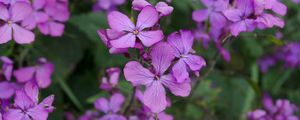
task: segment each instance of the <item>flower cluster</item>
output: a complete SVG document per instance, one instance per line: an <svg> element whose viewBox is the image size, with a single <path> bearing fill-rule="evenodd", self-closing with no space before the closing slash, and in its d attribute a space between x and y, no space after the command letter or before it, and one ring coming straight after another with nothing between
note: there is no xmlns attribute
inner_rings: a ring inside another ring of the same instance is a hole
<svg viewBox="0 0 300 120"><path fill-rule="evenodd" d="M289 101L284 99L280 99L278 100L274 103L270 96L267 94L265 94L262 101L263 107L263 109L258 109L254 111L250 112L249 112L247 116L248 120L299 120L299 116L298 118L295 114L298 110L298 108L293 104Z"/></svg>
<svg viewBox="0 0 300 120"><path fill-rule="evenodd" d="M48 114L52 112L54 108L52 104L54 100L54 95L49 96L39 103L38 95L39 93L39 88L45 88L49 86L51 82L51 76L53 72L54 68L53 64L47 61L43 58L40 59L38 65L30 67L21 68L14 70L13 61L7 57L0 57L2 64L2 68L0 71L0 119L7 120L21 120L28 119L41 120L45 120L48 118ZM11 99L14 99L14 104L10 103ZM12 79L13 75L15 79Z"/></svg>
<svg viewBox="0 0 300 120"><path fill-rule="evenodd" d="M275 65L277 62L281 61L283 62L285 67L290 68L300 68L300 43L296 42L290 42L292 43L288 43L288 44L276 49L274 53L264 56L259 60L258 61L258 65L259 65L262 72L267 72L270 67Z"/></svg>
<svg viewBox="0 0 300 120"><path fill-rule="evenodd" d="M37 27L42 34L57 37L62 35L64 31L64 24L69 18L70 14L68 8L68 2L65 0L34 0L31 2L28 0L0 0L0 44L6 43L13 39L16 43L21 44L29 44L35 40L35 34L31 31Z"/></svg>

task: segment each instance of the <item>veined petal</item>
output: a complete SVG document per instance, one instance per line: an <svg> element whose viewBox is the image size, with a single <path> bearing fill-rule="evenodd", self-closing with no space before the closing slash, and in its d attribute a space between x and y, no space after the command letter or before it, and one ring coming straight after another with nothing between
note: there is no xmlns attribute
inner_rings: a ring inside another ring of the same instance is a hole
<svg viewBox="0 0 300 120"><path fill-rule="evenodd" d="M127 81L130 81L134 86L141 85L146 85L150 83L154 80L155 75L151 73L148 69L144 68L141 64L135 61L132 61L128 62L125 66L124 71L124 75Z"/></svg>
<svg viewBox="0 0 300 120"><path fill-rule="evenodd" d="M160 41L164 38L163 32L160 30L156 30L158 31L141 31L137 36L146 47L149 47L156 43Z"/></svg>
<svg viewBox="0 0 300 120"><path fill-rule="evenodd" d="M144 8L143 9L138 16L137 21L136 28L140 29L138 30L144 30L142 29L148 28L153 26L157 23L159 19L159 15L155 8L151 6L147 6Z"/></svg>
<svg viewBox="0 0 300 120"><path fill-rule="evenodd" d="M33 82L27 82L24 87L24 90L28 97L36 104L38 103L38 99L39 91L38 86Z"/></svg>
<svg viewBox="0 0 300 120"><path fill-rule="evenodd" d="M223 13L227 19L228 19L233 22L241 21L241 18L242 14L240 10L238 9L228 9L223 12Z"/></svg>
<svg viewBox="0 0 300 120"><path fill-rule="evenodd" d="M132 8L135 10L140 11L145 7L150 5L151 7L151 4L145 0L133 0L132 4Z"/></svg>
<svg viewBox="0 0 300 120"><path fill-rule="evenodd" d="M166 75L168 76L162 76L160 80L161 80L163 85L170 89L170 90L174 95L184 97L188 96L190 94L191 88L190 81L188 77L187 80L182 83L176 83L175 79L174 81L171 75Z"/></svg>
<svg viewBox="0 0 300 120"><path fill-rule="evenodd" d="M209 15L209 11L206 9L200 9L202 10L197 10L192 13L193 20L198 22L202 22L206 20L207 19Z"/></svg>
<svg viewBox="0 0 300 120"><path fill-rule="evenodd" d="M11 16L11 20L15 22L21 21L22 20L29 16L32 12L32 9L30 4L25 2L17 2L10 7Z"/></svg>
<svg viewBox="0 0 300 120"><path fill-rule="evenodd" d="M46 63L42 65L37 67L36 70L36 81L39 87L42 88L46 88L50 85L52 80L51 81L51 76L54 70L54 65L51 63Z"/></svg>
<svg viewBox="0 0 300 120"><path fill-rule="evenodd" d="M174 8L173 7L168 5L167 3L163 2L158 2L155 7L156 9L160 14L160 16L165 16L169 15L173 12Z"/></svg>
<svg viewBox="0 0 300 120"><path fill-rule="evenodd" d="M161 42L157 44L152 48L150 55L152 59L152 64L155 69L155 73L158 75L163 75L164 72L168 69L171 64L172 61L175 57L173 51L174 53L174 51L171 46L167 43L163 42Z"/></svg>
<svg viewBox="0 0 300 120"><path fill-rule="evenodd" d="M246 25L244 21L240 21L240 22L233 23L230 27L231 33L232 35L237 36L238 36L240 32L245 32L247 29Z"/></svg>
<svg viewBox="0 0 300 120"><path fill-rule="evenodd" d="M114 93L110 99L110 108L113 112L117 113L121 108L121 107L125 100L125 98L122 94L118 93L115 94Z"/></svg>
<svg viewBox="0 0 300 120"><path fill-rule="evenodd" d="M107 99L103 98L100 98L94 102L94 107L98 110L105 112L103 113L108 113L109 109L110 111L109 104L109 103Z"/></svg>
<svg viewBox="0 0 300 120"><path fill-rule="evenodd" d="M20 91L16 91L16 94L14 100L14 106L17 107L21 108L22 109L27 109L34 106L35 105L37 104L33 102L35 101L32 101L30 97L22 90L18 90Z"/></svg>
<svg viewBox="0 0 300 120"><path fill-rule="evenodd" d="M122 31L133 31L135 28L134 24L131 21L127 16L122 13L115 11L111 12L108 15L108 23L111 28L115 30Z"/></svg>
<svg viewBox="0 0 300 120"><path fill-rule="evenodd" d="M38 105L28 110L27 113L30 117L31 118L34 120L47 120L48 116L49 113L45 110L43 106L40 106Z"/></svg>
<svg viewBox="0 0 300 120"><path fill-rule="evenodd" d="M35 37L35 35L30 31L24 28L19 26L20 25L14 24L12 25L13 29L13 37L16 42L20 44L28 44L34 41Z"/></svg>
<svg viewBox="0 0 300 120"><path fill-rule="evenodd" d="M23 110L17 109L9 109L3 116L3 120L23 120L21 119L25 117L25 116L22 111Z"/></svg>
<svg viewBox="0 0 300 120"><path fill-rule="evenodd" d="M117 48L133 48L135 45L136 40L136 36L131 33L128 33L114 40L111 40L110 43L112 46L112 47Z"/></svg>
<svg viewBox="0 0 300 120"><path fill-rule="evenodd" d="M148 86L147 87L143 97L143 101L144 105L145 105L149 108L150 108L153 113L159 113L163 111L166 107L167 105L167 101L166 96L165 89L161 83L159 82L161 81L153 81L152 84L151 84Z"/></svg>
<svg viewBox="0 0 300 120"><path fill-rule="evenodd" d="M12 26L11 28L8 24L4 24L4 25L0 27L0 44L6 43L12 39Z"/></svg>
<svg viewBox="0 0 300 120"><path fill-rule="evenodd" d="M205 65L206 67L206 63L205 61L202 57L195 55L188 55L183 58L184 61L189 67L192 71L197 71L201 70Z"/></svg>
<svg viewBox="0 0 300 120"><path fill-rule="evenodd" d="M9 19L9 14L8 10L6 6L0 3L0 19L6 21Z"/></svg>
<svg viewBox="0 0 300 120"><path fill-rule="evenodd" d="M51 95L49 96L42 101L39 105L40 106L44 108L47 112L53 112L54 108L52 105L54 101L54 97L56 96L53 95Z"/></svg>
<svg viewBox="0 0 300 120"><path fill-rule="evenodd" d="M23 83L33 79L33 76L35 72L35 67L24 67L26 68L21 68L17 70L15 70L13 74L15 75L13 76L17 78L15 79L19 82Z"/></svg>
<svg viewBox="0 0 300 120"><path fill-rule="evenodd" d="M184 60L180 59L179 60L173 67L172 70L172 74L174 77L176 82L180 83L184 82L188 77L189 79L189 72L188 74L186 63L185 64Z"/></svg>
<svg viewBox="0 0 300 120"><path fill-rule="evenodd" d="M0 85L0 98L3 99L9 99L13 95L15 91L13 85L11 83L7 82L1 82Z"/></svg>

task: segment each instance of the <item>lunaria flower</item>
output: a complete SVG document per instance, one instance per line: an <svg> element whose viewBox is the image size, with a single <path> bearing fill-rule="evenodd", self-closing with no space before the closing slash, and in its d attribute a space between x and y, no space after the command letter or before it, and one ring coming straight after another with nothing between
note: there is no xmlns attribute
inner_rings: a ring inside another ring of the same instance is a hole
<svg viewBox="0 0 300 120"><path fill-rule="evenodd" d="M48 116L48 114L52 112L54 108L52 105L54 99L54 95L52 95L44 99L42 102L38 103L38 93L39 95L38 87L34 84L30 82L24 86L24 88L16 92L16 95L14 99L14 103L13 107L8 110L3 116L4 120L28 120L32 119L37 120L47 120Z"/></svg>
<svg viewBox="0 0 300 120"><path fill-rule="evenodd" d="M107 77L105 76L106 77L102 77L102 82L100 86L101 89L109 91L111 90L118 85L120 73L120 71L121 73L120 68L113 67L115 68L110 68L106 70L106 73Z"/></svg>
<svg viewBox="0 0 300 120"><path fill-rule="evenodd" d="M15 90L14 88L14 84L9 82L10 81L13 70L13 61L8 58L9 57L1 56L0 59L2 63L2 69L0 69L0 98L3 99L7 99L9 98L14 94Z"/></svg>
<svg viewBox="0 0 300 120"><path fill-rule="evenodd" d="M201 57L197 55L194 55L193 52L194 51L192 48L194 40L194 38L191 31L185 30L180 30L180 32L175 32L170 35L169 36L167 41L174 50L174 56L179 59L178 60L175 64L172 69L172 74L176 80L177 82L181 83L185 81L185 80L189 80L189 71L191 71L195 72L196 75L199 75L199 72L206 64L205 60Z"/></svg>
<svg viewBox="0 0 300 120"><path fill-rule="evenodd" d="M169 89L174 95L179 96L185 97L189 95L191 88L190 84L190 80L186 80L185 82L181 83L176 82L171 74L164 74L170 66L174 58L174 51L172 47L166 43L162 42L155 45L152 49L150 54L152 62L152 68L144 68L140 63L135 61L131 61L126 64L124 69L124 73L126 80L130 81L134 86L139 86L143 85L147 87L146 88L143 97L143 104L147 106L151 111L155 113L159 113L163 111L167 107L167 103L165 87L169 88Z"/></svg>
<svg viewBox="0 0 300 120"><path fill-rule="evenodd" d="M52 80L51 81L51 76L54 70L54 65L51 63L46 61L46 60L42 58L40 59L39 60L39 64L35 66L26 67L22 68L19 69L14 71L14 76L15 76L17 81L21 83L25 83L31 81L32 81L37 84L39 88L46 88L50 85Z"/></svg>
<svg viewBox="0 0 300 120"><path fill-rule="evenodd" d="M108 34L108 36L113 36L117 35L118 37L109 41L112 47L115 48L131 48L135 47L137 39L138 40L140 40L143 45L147 47L149 47L158 42L162 40L164 36L162 31L160 30L147 30L154 26L158 21L159 20L159 16L157 11L153 7L149 6L147 6L142 10L138 16L136 25L134 25L130 19L125 15L119 12L115 11L108 14L108 22L111 29Z"/></svg>
<svg viewBox="0 0 300 120"><path fill-rule="evenodd" d="M110 32L111 30L112 29L105 30L101 29L97 31L98 34L102 41L105 45L105 46L109 48L109 53L112 54L116 54L127 53L128 49L126 48L115 48L111 45L109 41L112 40L117 39L117 38L122 36L122 34L118 35L112 34L106 34L109 33L107 32L112 33ZM118 33L117 31L116 33Z"/></svg>
<svg viewBox="0 0 300 120"><path fill-rule="evenodd" d="M258 109L252 112L249 112L247 116L248 120L299 120L299 116L298 118L295 114L298 110L298 108L293 104L287 100L283 99L280 99L278 100L274 103L270 96L266 94L265 93L263 99L262 103L263 105L263 109Z"/></svg>
<svg viewBox="0 0 300 120"><path fill-rule="evenodd" d="M5 23L0 26L0 44L6 43L11 40L13 39L19 44L28 44L34 41L35 37L35 35L30 31L26 29L19 25L19 21L20 22L30 15L32 11L31 5L25 2L15 2L17 3L13 4L8 7L5 5L0 3L0 23L2 19L3 22Z"/></svg>
<svg viewBox="0 0 300 120"><path fill-rule="evenodd" d="M119 93L114 93L109 100L105 98L99 98L99 99L95 101L94 105L96 109L101 111L105 113L107 115L105 115L98 120L126 120L126 118L124 116L116 114L120 111L122 104L123 104L125 99L123 95Z"/></svg>
<svg viewBox="0 0 300 120"><path fill-rule="evenodd" d="M116 9L116 7L121 5L125 3L127 1L125 0L97 0L93 7L93 11L111 11Z"/></svg>
<svg viewBox="0 0 300 120"><path fill-rule="evenodd" d="M163 2L158 2L155 6L156 10L159 12L160 16L166 16L170 15L173 11L174 9L173 7L168 5L167 3ZM145 0L133 0L132 5L132 9L139 11L140 11L147 6L153 6L150 3Z"/></svg>

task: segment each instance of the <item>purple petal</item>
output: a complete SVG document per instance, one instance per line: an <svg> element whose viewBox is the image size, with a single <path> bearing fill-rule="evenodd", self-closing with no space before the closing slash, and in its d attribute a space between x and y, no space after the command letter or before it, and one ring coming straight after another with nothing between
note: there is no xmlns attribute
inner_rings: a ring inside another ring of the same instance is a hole
<svg viewBox="0 0 300 120"><path fill-rule="evenodd" d="M167 103L165 89L163 86L160 82L161 81L153 81L151 85L147 86L146 90L144 94L143 101L144 105L145 105L152 110L151 111L155 113L159 113L165 109L167 105Z"/></svg>
<svg viewBox="0 0 300 120"><path fill-rule="evenodd" d="M112 29L107 29L106 32L108 39L116 39L126 34L126 32L122 31L120 31Z"/></svg>
<svg viewBox="0 0 300 120"><path fill-rule="evenodd" d="M115 95L114 93L110 99L110 108L113 112L117 113L121 108L121 107L125 100L125 98L122 94L118 93L115 93Z"/></svg>
<svg viewBox="0 0 300 120"><path fill-rule="evenodd" d="M3 73L6 79L6 80L10 81L11 79L12 74L13 70L13 61L11 60L7 57L3 56L1 56L0 59L2 62L3 63L2 68Z"/></svg>
<svg viewBox="0 0 300 120"><path fill-rule="evenodd" d="M231 34L235 36L238 36L240 32L245 32L247 29L246 25L244 21L239 21L241 22L234 23L230 26Z"/></svg>
<svg viewBox="0 0 300 120"><path fill-rule="evenodd" d="M36 84L32 82L27 82L24 87L24 90L26 94L33 102L37 104L38 102L38 98L39 90Z"/></svg>
<svg viewBox="0 0 300 120"><path fill-rule="evenodd" d="M30 117L31 119L36 120L47 120L48 116L48 112L44 110L46 109L43 108L43 106L38 106L40 105L36 106L28 110L27 113Z"/></svg>
<svg viewBox="0 0 300 120"><path fill-rule="evenodd" d="M172 70L172 74L174 77L176 81L176 82L180 83L184 82L188 77L189 79L189 72L188 74L186 63L184 62L185 61L180 59L173 67Z"/></svg>
<svg viewBox="0 0 300 120"><path fill-rule="evenodd" d="M210 17L210 22L212 26L212 27L217 28L224 28L222 27L226 26L227 22L227 20L224 15L218 12L215 12L211 14Z"/></svg>
<svg viewBox="0 0 300 120"><path fill-rule="evenodd" d="M0 19L6 21L8 20L10 16L9 17L9 13L8 10L6 6L0 3Z"/></svg>
<svg viewBox="0 0 300 120"><path fill-rule="evenodd" d="M160 16L165 16L169 15L173 12L174 8L168 5L167 3L163 2L158 2L155 7L156 9L160 14Z"/></svg>
<svg viewBox="0 0 300 120"><path fill-rule="evenodd" d="M287 13L287 6L279 1L280 0L274 0L272 10L276 13L283 16Z"/></svg>
<svg viewBox="0 0 300 120"><path fill-rule="evenodd" d="M191 31L185 30L180 30L180 33L175 32L170 35L167 40L168 42L173 48L176 52L176 57L181 57L179 56L183 54L187 54L189 53L191 49L193 44L194 38Z"/></svg>
<svg viewBox="0 0 300 120"><path fill-rule="evenodd" d="M31 4L29 4L25 2L17 2L10 7L11 16L11 20L15 22L18 22L24 19L30 15L32 11L32 9L30 5Z"/></svg>
<svg viewBox="0 0 300 120"><path fill-rule="evenodd" d="M184 61L189 67L192 71L200 71L205 65L206 67L206 63L205 61L202 57L195 55L188 55L182 59L184 60Z"/></svg>
<svg viewBox="0 0 300 120"><path fill-rule="evenodd" d="M64 24L56 22L49 22L49 25L50 35L54 37L59 37L63 35L65 26L64 25Z"/></svg>
<svg viewBox="0 0 300 120"><path fill-rule="evenodd" d="M108 23L111 28L118 31L133 31L135 27L135 26L127 16L119 12L115 11L111 12L108 15Z"/></svg>
<svg viewBox="0 0 300 120"><path fill-rule="evenodd" d="M178 96L185 97L189 95L191 90L190 80L189 79L182 83L176 83L176 81L174 81L171 75L166 75L168 76L162 76L161 78L162 84L168 88L169 88L169 89L174 95Z"/></svg>
<svg viewBox="0 0 300 120"><path fill-rule="evenodd" d="M118 48L133 48L135 45L136 40L136 36L135 35L131 33L129 33L125 34L126 35L120 37L120 38L113 40L110 41L110 44L113 46L111 47Z"/></svg>
<svg viewBox="0 0 300 120"><path fill-rule="evenodd" d="M141 64L135 61L130 61L132 62L128 62L125 66L124 71L124 75L127 81L130 81L134 86L141 85L146 85L150 83L154 80L155 75L151 73L148 69L144 68Z"/></svg>
<svg viewBox="0 0 300 120"><path fill-rule="evenodd" d="M17 109L9 109L3 116L3 120L30 120L28 119L22 119L25 118L25 116L23 112L21 111L23 110Z"/></svg>
<svg viewBox="0 0 300 120"><path fill-rule="evenodd" d="M4 24L4 25L0 27L0 44L6 43L12 39L12 26L11 28L8 24Z"/></svg>
<svg viewBox="0 0 300 120"><path fill-rule="evenodd" d="M237 0L237 5L238 9L242 12L244 16L250 16L254 11L254 5L252 0Z"/></svg>
<svg viewBox="0 0 300 120"><path fill-rule="evenodd" d="M233 22L236 22L241 21L242 14L240 10L238 9L228 9L223 12L223 13L227 19L228 19Z"/></svg>
<svg viewBox="0 0 300 120"><path fill-rule="evenodd" d="M60 22L64 22L68 20L70 17L70 13L67 6L64 4L59 4L57 3L54 9L55 9L55 14L52 15L53 19Z"/></svg>
<svg viewBox="0 0 300 120"><path fill-rule="evenodd" d="M41 9L45 6L46 2L46 0L33 0L32 5L35 10L37 10Z"/></svg>
<svg viewBox="0 0 300 120"><path fill-rule="evenodd" d="M152 48L150 55L152 59L152 64L155 69L155 73L158 75L163 75L164 72L168 69L171 64L172 60L176 57L173 54L174 51L173 51L172 47L168 44L164 42L161 42L157 44Z"/></svg>
<svg viewBox="0 0 300 120"><path fill-rule="evenodd" d="M202 22L206 20L207 18L208 20L209 12L207 9L202 9L204 10L197 10L192 13L193 20L198 22Z"/></svg>
<svg viewBox="0 0 300 120"><path fill-rule="evenodd" d="M14 94L15 90L12 84L8 82L0 82L0 98L3 99L9 99Z"/></svg>
<svg viewBox="0 0 300 120"><path fill-rule="evenodd" d="M40 88L46 88L50 85L52 80L51 81L51 76L54 70L54 65L51 63L47 63L43 65L37 67L36 72L36 79L37 83Z"/></svg>
<svg viewBox="0 0 300 120"><path fill-rule="evenodd" d="M135 10L140 11L145 7L147 6L151 6L151 4L145 0L133 0L132 4L132 8Z"/></svg>
<svg viewBox="0 0 300 120"><path fill-rule="evenodd" d="M207 7L209 7L213 5L214 1L210 0L201 0L202 3Z"/></svg>
<svg viewBox="0 0 300 120"><path fill-rule="evenodd" d="M23 109L23 110L31 107L35 105L37 103L34 103L34 100L33 102L29 96L28 98L28 96L24 91L20 90L15 92L17 93L16 94L14 100L14 106L19 108Z"/></svg>
<svg viewBox="0 0 300 120"><path fill-rule="evenodd" d="M137 36L146 47L149 47L160 41L164 38L164 35L162 31L160 30L156 30L158 31L141 31Z"/></svg>
<svg viewBox="0 0 300 120"><path fill-rule="evenodd" d="M110 79L109 80L110 84L113 84L111 85L116 86L118 84L120 73L120 71L121 73L120 68L109 68L111 69L107 69L106 71Z"/></svg>
<svg viewBox="0 0 300 120"><path fill-rule="evenodd" d="M105 115L98 120L126 120L126 117L122 116L123 115L112 114L109 114Z"/></svg>
<svg viewBox="0 0 300 120"><path fill-rule="evenodd" d="M128 53L128 49L123 49L125 48L121 49L123 48L110 48L109 51L110 54L119 54Z"/></svg>
<svg viewBox="0 0 300 120"><path fill-rule="evenodd" d="M159 15L155 8L151 6L146 6L139 14L137 20L137 22L136 27L140 30L144 30L142 29L148 28L153 26L157 23L159 19Z"/></svg>
<svg viewBox="0 0 300 120"><path fill-rule="evenodd" d="M158 114L158 119L161 120L173 120L173 116L171 115L166 114L165 112L162 112Z"/></svg>
<svg viewBox="0 0 300 120"><path fill-rule="evenodd" d="M21 68L17 70L14 71L14 76L18 82L23 83L33 79L33 76L35 72L35 67L24 67L26 68Z"/></svg>
<svg viewBox="0 0 300 120"><path fill-rule="evenodd" d="M34 41L35 37L35 35L30 31L24 28L19 26L20 25L14 24L12 25L13 29L13 37L16 42L20 44L28 44Z"/></svg>
<svg viewBox="0 0 300 120"><path fill-rule="evenodd" d="M54 101L54 97L56 96L53 95L51 95L49 96L42 101L39 105L40 106L43 108L48 112L53 112L54 108L52 105Z"/></svg>
<svg viewBox="0 0 300 120"><path fill-rule="evenodd" d="M42 34L47 35L49 35L50 32L49 27L49 22L44 22L46 23L42 23L38 24L38 28Z"/></svg>
<svg viewBox="0 0 300 120"><path fill-rule="evenodd" d="M266 111L258 109L259 110L256 110L247 114L247 118L250 120L255 120L260 119L267 114Z"/></svg>
<svg viewBox="0 0 300 120"><path fill-rule="evenodd" d="M107 99L103 98L100 98L94 102L94 105L96 109L105 112L103 113L108 113L110 109L109 107L109 103Z"/></svg>

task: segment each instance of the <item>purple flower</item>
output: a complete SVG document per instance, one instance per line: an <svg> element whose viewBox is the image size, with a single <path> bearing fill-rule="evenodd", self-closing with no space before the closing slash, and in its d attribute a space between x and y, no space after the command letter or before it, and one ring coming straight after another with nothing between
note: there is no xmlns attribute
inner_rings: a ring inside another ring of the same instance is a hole
<svg viewBox="0 0 300 120"><path fill-rule="evenodd" d="M95 120L99 114L97 113L99 112L89 110L87 111L86 111L84 115L80 116L78 120Z"/></svg>
<svg viewBox="0 0 300 120"><path fill-rule="evenodd" d="M123 116L116 113L120 111L122 104L123 104L125 99L123 95L119 93L115 93L115 95L114 93L108 101L106 98L99 98L99 99L95 101L94 105L96 109L101 111L105 113L107 115L105 115L98 120L125 120L127 119Z"/></svg>
<svg viewBox="0 0 300 120"><path fill-rule="evenodd" d="M223 13L226 17L228 19L233 23L230 26L231 34L235 36L239 35L240 32L251 31L253 31L255 28L255 23L254 19L250 18L252 13L254 12L253 1L249 0L237 0L237 8L230 8L224 11Z"/></svg>
<svg viewBox="0 0 300 120"><path fill-rule="evenodd" d="M217 28L219 29L225 26L227 22L227 21L223 14L222 13L228 6L228 2L225 0L202 0L202 3L207 7L206 9L202 9L194 11L193 14L193 20L197 22L202 22L208 19L209 19L210 23L211 24L213 28L217 29Z"/></svg>
<svg viewBox="0 0 300 120"><path fill-rule="evenodd" d="M205 66L206 66L206 62L205 61L202 57L192 54L192 47L194 40L194 38L191 31L184 30L180 30L180 32L175 32L170 35L169 36L167 42L168 40L168 42L174 50L174 56L179 59L175 64L172 69L172 74L178 83L181 83L185 81L185 80L189 80L189 70L193 71L197 75L199 75L199 71Z"/></svg>
<svg viewBox="0 0 300 120"><path fill-rule="evenodd" d="M110 68L106 70L106 73L108 77L102 77L102 82L100 86L101 89L105 90L110 91L115 87L118 85L120 73L120 71L121 73L120 68Z"/></svg>
<svg viewBox="0 0 300 120"><path fill-rule="evenodd" d="M13 61L7 57L3 56L2 57L1 55L0 60L2 63L2 71L1 69L2 73L0 74L4 74L5 80L10 81L11 79L12 74L13 70Z"/></svg>
<svg viewBox="0 0 300 120"><path fill-rule="evenodd" d="M166 70L170 67L171 63L174 58L173 52L174 52L172 47L166 43L159 43L153 47L150 54L152 61L151 66L152 64L153 69L148 69L143 67L139 62L133 61L128 62L125 66L124 70L124 74L125 78L129 81L135 86L145 85L146 89L143 96L143 104L150 108L152 112L157 113L159 113L164 110L167 106L167 101L166 96L165 87L169 88L171 92L175 95L184 97L189 95L191 88L189 79L184 82L179 84L174 79L171 74L165 74Z"/></svg>
<svg viewBox="0 0 300 120"><path fill-rule="evenodd" d="M3 99L7 99L11 97L14 93L15 91L14 84L7 81L10 81L13 70L13 61L11 61L8 57L2 56L1 55L0 59L3 65L2 64L2 69L0 71L0 98Z"/></svg>
<svg viewBox="0 0 300 120"><path fill-rule="evenodd" d="M122 34L117 34L120 32L115 32L111 29L105 30L101 29L97 31L98 34L102 41L105 45L105 46L109 48L109 52L110 54L114 54L127 53L128 49L126 48L114 48L110 43L110 41L118 38L122 36ZM107 34L107 33L111 33L112 34Z"/></svg>
<svg viewBox="0 0 300 120"><path fill-rule="evenodd" d="M42 102L38 103L38 89L36 85L29 82L29 83L26 84L23 89L16 92L16 95L14 99L14 106L7 111L3 116L4 120L28 120L32 119L37 120L47 120L48 116L49 113L53 111L54 107L52 105L54 99L54 95L52 95L44 99Z"/></svg>
<svg viewBox="0 0 300 120"><path fill-rule="evenodd" d="M69 13L67 1L59 1L55 0L49 1L49 0L44 4L46 4L44 10L47 14L49 18L46 22L43 22L37 25L42 34L47 35L49 35L55 37L59 37L63 35L64 31L64 27L65 27L63 23L67 21L68 20L70 16L70 11Z"/></svg>
<svg viewBox="0 0 300 120"><path fill-rule="evenodd" d="M163 2L158 2L155 7L156 9L159 13L161 17L163 16L167 16L171 14L173 12L174 8L168 5L167 3ZM144 8L148 6L153 6L150 3L145 0L133 0L132 5L132 9L139 11L140 11Z"/></svg>
<svg viewBox="0 0 300 120"><path fill-rule="evenodd" d="M1 26L0 27L0 44L6 43L11 40L13 39L19 44L28 44L34 41L35 37L35 35L30 31L26 29L19 25L17 23L23 20L31 14L32 10L31 5L25 2L17 2L8 8L7 7L7 6L0 3L0 20L3 20L4 22L5 23Z"/></svg>
<svg viewBox="0 0 300 120"><path fill-rule="evenodd" d="M46 88L50 85L52 80L51 81L51 76L53 73L54 69L54 65L52 63L45 61L47 60L41 59L38 61L40 62L38 65L34 66L21 68L17 70L14 71L14 76L16 77L17 81L21 83L25 83L29 81L31 81L35 82L38 86L40 88Z"/></svg>
<svg viewBox="0 0 300 120"><path fill-rule="evenodd" d="M257 62L259 66L261 71L264 73L266 73L269 69L270 67L276 64L276 59L272 56L266 56L264 57L259 60L257 61L259 62Z"/></svg>
<svg viewBox="0 0 300 120"><path fill-rule="evenodd" d="M209 47L209 43L211 40L210 41L210 36L206 33L204 29L205 29L204 26L204 25L198 23L197 26L198 27L194 30L193 31L193 35L195 38L197 40L201 42L203 47L206 49Z"/></svg>
<svg viewBox="0 0 300 120"><path fill-rule="evenodd" d="M258 109L252 112L249 112L247 116L248 120L299 120L299 116L298 118L295 114L296 111L297 113L298 109L295 105L291 103L287 100L281 99L277 100L275 104L268 94L264 94L263 101L262 99L263 109Z"/></svg>
<svg viewBox="0 0 300 120"><path fill-rule="evenodd" d="M47 22L49 19L49 17L46 12L45 14L44 8L46 7L46 0L33 0L32 3L33 11L30 16L23 20L22 22L22 26L23 26L28 29L33 30L38 24Z"/></svg>
<svg viewBox="0 0 300 120"><path fill-rule="evenodd" d="M30 3L29 0L0 0L0 2L4 3L2 4L12 5L16 3L17 2L23 2Z"/></svg>
<svg viewBox="0 0 300 120"><path fill-rule="evenodd" d="M294 42L287 44L288 45L282 47L277 54L277 58L280 60L285 62L285 66L287 67L294 68L300 68L300 43L296 42Z"/></svg>
<svg viewBox="0 0 300 120"><path fill-rule="evenodd" d="M152 27L158 22L159 18L158 12L153 7L149 6L147 6L142 10L138 16L136 25L133 24L129 18L125 15L119 12L115 11L108 14L108 21L109 25L114 33L108 33L111 34L122 34L122 36L110 41L110 44L115 48L131 48L135 47L136 42L138 38L142 43L144 46L149 47L158 42L162 40L164 36L162 31L160 30L154 30L146 31L147 28L151 28Z"/></svg>
<svg viewBox="0 0 300 120"><path fill-rule="evenodd" d="M116 7L125 3L127 1L125 0L97 0L97 1L94 5L93 7L93 11L110 11L115 10Z"/></svg>

